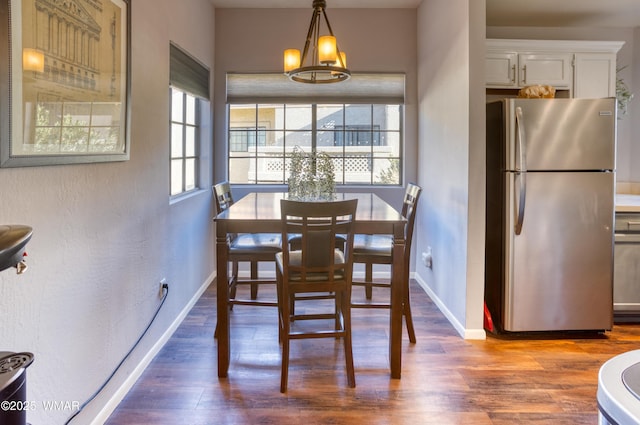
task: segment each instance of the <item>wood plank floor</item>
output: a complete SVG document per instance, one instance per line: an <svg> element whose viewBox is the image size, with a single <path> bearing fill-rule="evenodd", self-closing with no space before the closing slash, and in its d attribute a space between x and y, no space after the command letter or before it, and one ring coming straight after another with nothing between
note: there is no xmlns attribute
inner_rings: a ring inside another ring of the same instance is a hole
<svg viewBox="0 0 640 425"><path fill-rule="evenodd" d="M330 339L293 341L287 394L279 393L280 358L275 308L236 306L231 314L231 363L227 380L217 378L216 344L213 338L215 323L215 285L211 285L170 340L157 356L108 421L108 425L161 424L201 425L240 424L463 424L492 425L515 424L597 424L597 374L601 365L615 355L640 348L640 325L618 325L604 336L575 339L508 339L490 336L484 341L463 340L419 286L412 281L412 304L418 344L410 344L405 332L404 339L402 380L390 379L388 368L388 310L353 310L353 335L357 388L347 388L341 341ZM262 287L260 297L274 295Z"/></svg>

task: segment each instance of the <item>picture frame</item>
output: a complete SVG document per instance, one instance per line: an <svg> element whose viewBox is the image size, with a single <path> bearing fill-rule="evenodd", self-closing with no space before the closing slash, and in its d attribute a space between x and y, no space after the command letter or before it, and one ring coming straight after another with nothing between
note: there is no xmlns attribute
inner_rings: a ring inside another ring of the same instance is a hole
<svg viewBox="0 0 640 425"><path fill-rule="evenodd" d="M130 159L130 0L0 0L0 167L16 167L123 161Z"/></svg>

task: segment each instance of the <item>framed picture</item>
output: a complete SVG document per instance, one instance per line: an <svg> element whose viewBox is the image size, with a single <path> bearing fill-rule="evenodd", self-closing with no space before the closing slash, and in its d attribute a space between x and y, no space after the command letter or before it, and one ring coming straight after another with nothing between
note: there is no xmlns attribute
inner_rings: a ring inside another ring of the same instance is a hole
<svg viewBox="0 0 640 425"><path fill-rule="evenodd" d="M0 167L15 167L129 160L130 76L130 0L0 0Z"/></svg>

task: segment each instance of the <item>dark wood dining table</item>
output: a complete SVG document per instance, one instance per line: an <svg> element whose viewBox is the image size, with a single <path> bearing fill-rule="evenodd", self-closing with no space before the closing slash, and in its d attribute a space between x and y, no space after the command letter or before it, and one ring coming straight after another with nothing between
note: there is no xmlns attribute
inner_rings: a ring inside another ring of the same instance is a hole
<svg viewBox="0 0 640 425"><path fill-rule="evenodd" d="M278 232L280 228L280 199L287 197L287 193L261 192L252 192L235 202L232 206L215 217L216 229L217 295L217 330L218 376L222 378L227 377L230 361L230 334L228 276L228 251L229 235L236 233L271 233ZM355 232L362 234L391 234L394 238L390 308L389 354L391 378L401 379L402 324L403 323L402 310L404 269L402 265L405 250L404 231L406 220L399 212L378 196L372 193L337 193L334 200L359 199L354 224Z"/></svg>

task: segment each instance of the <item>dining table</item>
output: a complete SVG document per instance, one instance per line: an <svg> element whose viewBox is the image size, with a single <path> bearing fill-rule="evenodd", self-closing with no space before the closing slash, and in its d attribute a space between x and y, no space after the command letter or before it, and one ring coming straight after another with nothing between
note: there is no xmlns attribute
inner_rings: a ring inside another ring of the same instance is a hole
<svg viewBox="0 0 640 425"><path fill-rule="evenodd" d="M239 233L277 233L281 228L280 200L290 196L285 192L250 192L215 217L216 243L217 339L218 378L227 378L230 361L230 330L228 274L228 250L231 235ZM389 341L390 378L401 379L402 327L403 323L404 275L403 260L405 253L405 219L402 214L377 195L373 193L353 193L345 192L332 195L334 200L358 199L358 203L354 223L354 231L358 234L387 234L393 236L390 307Z"/></svg>

